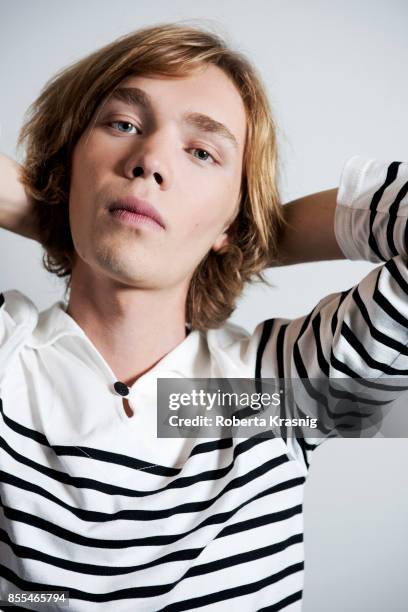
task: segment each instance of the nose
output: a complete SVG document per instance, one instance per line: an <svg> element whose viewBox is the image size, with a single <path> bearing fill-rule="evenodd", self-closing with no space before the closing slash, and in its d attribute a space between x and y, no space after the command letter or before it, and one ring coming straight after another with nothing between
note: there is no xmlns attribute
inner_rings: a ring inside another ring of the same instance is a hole
<svg viewBox="0 0 408 612"><path fill-rule="evenodd" d="M134 167L132 173L133 173L133 177L136 178L140 176L145 176L145 171L143 167L144 166L139 165ZM162 175L158 172L153 172L152 174L157 184L161 185L163 183L163 179Z"/></svg>
<svg viewBox="0 0 408 612"><path fill-rule="evenodd" d="M169 188L172 178L172 171L170 163L170 154L169 147L165 146L163 136L159 139L158 135L151 135L139 141L136 148L132 153L127 160L125 172L127 177L131 179L137 178L141 178L145 180L153 180L156 185L160 186L161 190L165 190Z"/></svg>

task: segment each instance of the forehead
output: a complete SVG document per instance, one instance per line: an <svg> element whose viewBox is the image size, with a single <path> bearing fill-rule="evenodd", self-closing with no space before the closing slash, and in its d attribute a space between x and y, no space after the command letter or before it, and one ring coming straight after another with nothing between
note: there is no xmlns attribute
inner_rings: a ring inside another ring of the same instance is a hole
<svg viewBox="0 0 408 612"><path fill-rule="evenodd" d="M244 147L247 120L245 108L240 94L234 83L222 70L215 66L209 65L191 74L182 77L154 76L131 76L125 79L120 83L119 88L135 88L146 93L149 102L147 108L158 114L178 118L187 112L207 115L216 121L225 125L234 135L240 148Z"/></svg>

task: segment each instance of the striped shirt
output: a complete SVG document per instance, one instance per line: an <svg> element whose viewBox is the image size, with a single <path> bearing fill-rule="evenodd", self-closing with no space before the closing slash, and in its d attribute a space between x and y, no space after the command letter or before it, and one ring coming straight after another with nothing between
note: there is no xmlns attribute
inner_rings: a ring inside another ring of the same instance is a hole
<svg viewBox="0 0 408 612"><path fill-rule="evenodd" d="M11 593L68 590L72 612L100 609L113 612L132 611L230 610L231 605L245 611L301 610L304 562L302 498L313 449L326 438L262 437L210 439L157 439L155 382L162 377L302 378L407 376L408 372L408 277L406 247L408 196L408 163L385 163L354 157L346 163L341 177L334 227L340 247L347 258L384 262L352 289L327 296L307 315L293 320L278 318L264 321L250 334L230 324L205 332L192 331L180 344L133 384L127 399L135 414L130 418L125 413L121 396L114 390L115 374L78 324L67 313L63 301L40 313L28 298L14 289L0 295L0 600ZM59 605L42 606L28 601L19 608L59 610Z"/></svg>

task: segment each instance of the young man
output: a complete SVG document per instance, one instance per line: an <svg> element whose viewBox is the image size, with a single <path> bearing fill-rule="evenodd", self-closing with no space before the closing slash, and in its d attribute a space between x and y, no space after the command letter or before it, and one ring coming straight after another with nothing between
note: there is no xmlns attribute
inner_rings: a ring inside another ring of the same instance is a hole
<svg viewBox="0 0 408 612"><path fill-rule="evenodd" d="M339 188L300 200L285 207L285 226L276 186L276 145L274 127L264 92L251 65L211 34L195 29L169 25L144 29L115 42L63 72L42 92L22 133L28 150L19 185L20 168L2 157L0 226L40 241L46 252L46 268L69 279L70 298L39 314L32 302L18 291L6 291L0 301L1 481L0 598L33 591L69 591L71 610L156 610L229 609L231 604L243 610L300 610L303 584L302 495L312 451L320 441L291 436L206 439L157 439L155 386L158 378L392 378L408 374L408 277L405 240L408 164L385 164L353 158L345 166ZM305 318L265 320L250 336L225 323L244 284L268 265L344 257L388 262L374 270L353 289L326 297Z"/></svg>

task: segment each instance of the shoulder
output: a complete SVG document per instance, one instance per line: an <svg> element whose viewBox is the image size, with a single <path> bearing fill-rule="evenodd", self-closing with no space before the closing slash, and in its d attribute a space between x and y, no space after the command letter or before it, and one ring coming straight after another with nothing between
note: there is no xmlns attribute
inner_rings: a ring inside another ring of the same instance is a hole
<svg viewBox="0 0 408 612"><path fill-rule="evenodd" d="M19 345L18 339L21 341L31 333L36 326L38 321L39 312L33 301L18 290L8 290L0 294L0 349L3 349L5 345L11 343L15 346Z"/></svg>
<svg viewBox="0 0 408 612"><path fill-rule="evenodd" d="M207 337L209 344L216 346L226 348L233 343L247 340L251 334L244 328L229 321L217 329L211 329L207 331Z"/></svg>
<svg viewBox="0 0 408 612"><path fill-rule="evenodd" d="M230 377L254 376L257 353L261 339L264 326L264 322L259 323L253 332L251 332L231 322L227 322L220 328L208 330L206 333L207 344L212 357L219 364L219 370L223 376Z"/></svg>

